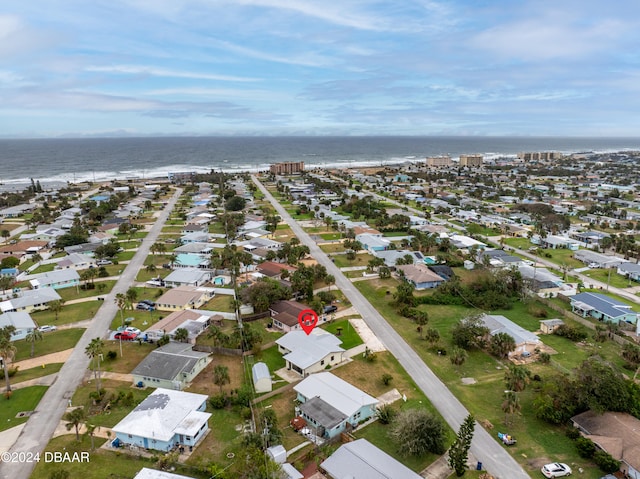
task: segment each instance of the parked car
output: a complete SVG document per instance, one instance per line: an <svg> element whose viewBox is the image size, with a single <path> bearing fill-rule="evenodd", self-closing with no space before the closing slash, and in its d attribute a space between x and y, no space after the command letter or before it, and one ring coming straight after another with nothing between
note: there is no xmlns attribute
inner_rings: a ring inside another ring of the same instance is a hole
<svg viewBox="0 0 640 479"><path fill-rule="evenodd" d="M38 327L38 331L43 332L43 333L57 330L57 327L53 325L45 325Z"/></svg>
<svg viewBox="0 0 640 479"><path fill-rule="evenodd" d="M135 340L137 336L137 334L127 331L123 331L115 334L114 339L127 340Z"/></svg>
<svg viewBox="0 0 640 479"><path fill-rule="evenodd" d="M326 305L323 310L324 314L328 314L336 312L338 308L334 305Z"/></svg>
<svg viewBox="0 0 640 479"><path fill-rule="evenodd" d="M109 265L113 263L111 262L113 261L105 259L101 259L96 262L96 265L101 266Z"/></svg>
<svg viewBox="0 0 640 479"><path fill-rule="evenodd" d="M137 310L152 311L154 310L154 308L146 303L140 302L136 305L136 308Z"/></svg>
<svg viewBox="0 0 640 479"><path fill-rule="evenodd" d="M572 474L572 470L567 464L561 463L551 463L543 466L541 471L546 478L554 478L559 477L568 476Z"/></svg>
<svg viewBox="0 0 640 479"><path fill-rule="evenodd" d="M129 326L125 328L124 332L127 332L132 333L138 335L141 333L141 330L137 328L132 326Z"/></svg>
<svg viewBox="0 0 640 479"><path fill-rule="evenodd" d="M155 307L156 303L154 301L150 300L148 300L145 299L140 301L140 303L142 303L146 304L151 307Z"/></svg>

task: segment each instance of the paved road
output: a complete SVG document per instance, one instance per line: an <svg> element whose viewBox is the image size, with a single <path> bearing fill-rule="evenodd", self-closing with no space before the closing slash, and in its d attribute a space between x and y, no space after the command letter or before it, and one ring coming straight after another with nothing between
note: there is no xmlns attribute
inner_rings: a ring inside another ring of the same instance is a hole
<svg viewBox="0 0 640 479"><path fill-rule="evenodd" d="M336 284L359 312L367 324L389 351L393 354L451 427L457 431L469 412L426 365L418 355L388 323L359 291L343 274L303 229L274 198L255 176L251 176L254 182L276 209L281 218L288 223L301 242L309 247L311 255L335 277ZM530 477L508 452L477 423L471 452L496 479L522 479Z"/></svg>
<svg viewBox="0 0 640 479"><path fill-rule="evenodd" d="M171 211L175 205L182 191L178 189L140 245L139 250L122 273L119 280L108 295L104 295L105 301L96 314L93 320L77 344L73 352L60 371L57 380L47 391L33 414L28 421L10 452L41 452L49 441L65 412L68 402L81 381L89 364L89 359L85 354L85 348L93 338L104 336L117 312L115 294L125 293L134 280L149 252L149 248L156 240ZM35 463L0 463L0 477L7 479L29 479Z"/></svg>

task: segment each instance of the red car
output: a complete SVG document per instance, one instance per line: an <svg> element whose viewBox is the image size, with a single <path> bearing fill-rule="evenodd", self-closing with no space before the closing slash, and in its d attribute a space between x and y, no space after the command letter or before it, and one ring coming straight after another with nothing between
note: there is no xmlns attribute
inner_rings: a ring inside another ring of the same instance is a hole
<svg viewBox="0 0 640 479"><path fill-rule="evenodd" d="M115 334L114 339L127 340L132 340L136 339L137 335L138 334L128 331L123 331Z"/></svg>

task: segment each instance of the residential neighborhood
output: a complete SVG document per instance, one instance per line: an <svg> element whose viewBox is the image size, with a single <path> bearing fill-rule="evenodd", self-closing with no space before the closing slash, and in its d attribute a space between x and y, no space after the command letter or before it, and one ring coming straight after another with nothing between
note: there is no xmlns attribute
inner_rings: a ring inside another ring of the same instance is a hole
<svg viewBox="0 0 640 479"><path fill-rule="evenodd" d="M640 478L634 455L633 421L639 421L640 321L640 179L636 152L619 152L614 163L604 152L569 156L527 151L515 158L485 158L470 151L465 160L439 157L392 166L333 169L284 166L250 174L177 172L162 178L70 185L59 191L24 191L21 203L2 208L0 351L5 379L0 447L12 452L30 441L41 441L43 450L90 451L92 469L83 476L145 478L449 478L461 467L468 477L537 477L545 464L560 462L589 479L615 473L619 477ZM76 464L37 463L28 477L81 477ZM472 425L470 442L458 459L455 453L465 419ZM507 445L497 434L518 438Z"/></svg>

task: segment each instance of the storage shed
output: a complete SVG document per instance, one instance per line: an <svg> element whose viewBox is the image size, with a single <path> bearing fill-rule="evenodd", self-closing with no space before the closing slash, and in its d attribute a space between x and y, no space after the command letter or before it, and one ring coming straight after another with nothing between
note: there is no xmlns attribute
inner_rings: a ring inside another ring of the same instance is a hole
<svg viewBox="0 0 640 479"><path fill-rule="evenodd" d="M259 362L254 364L252 368L252 374L254 386L256 393L263 393L272 391L272 383L271 376L269 370L267 366L264 362Z"/></svg>

